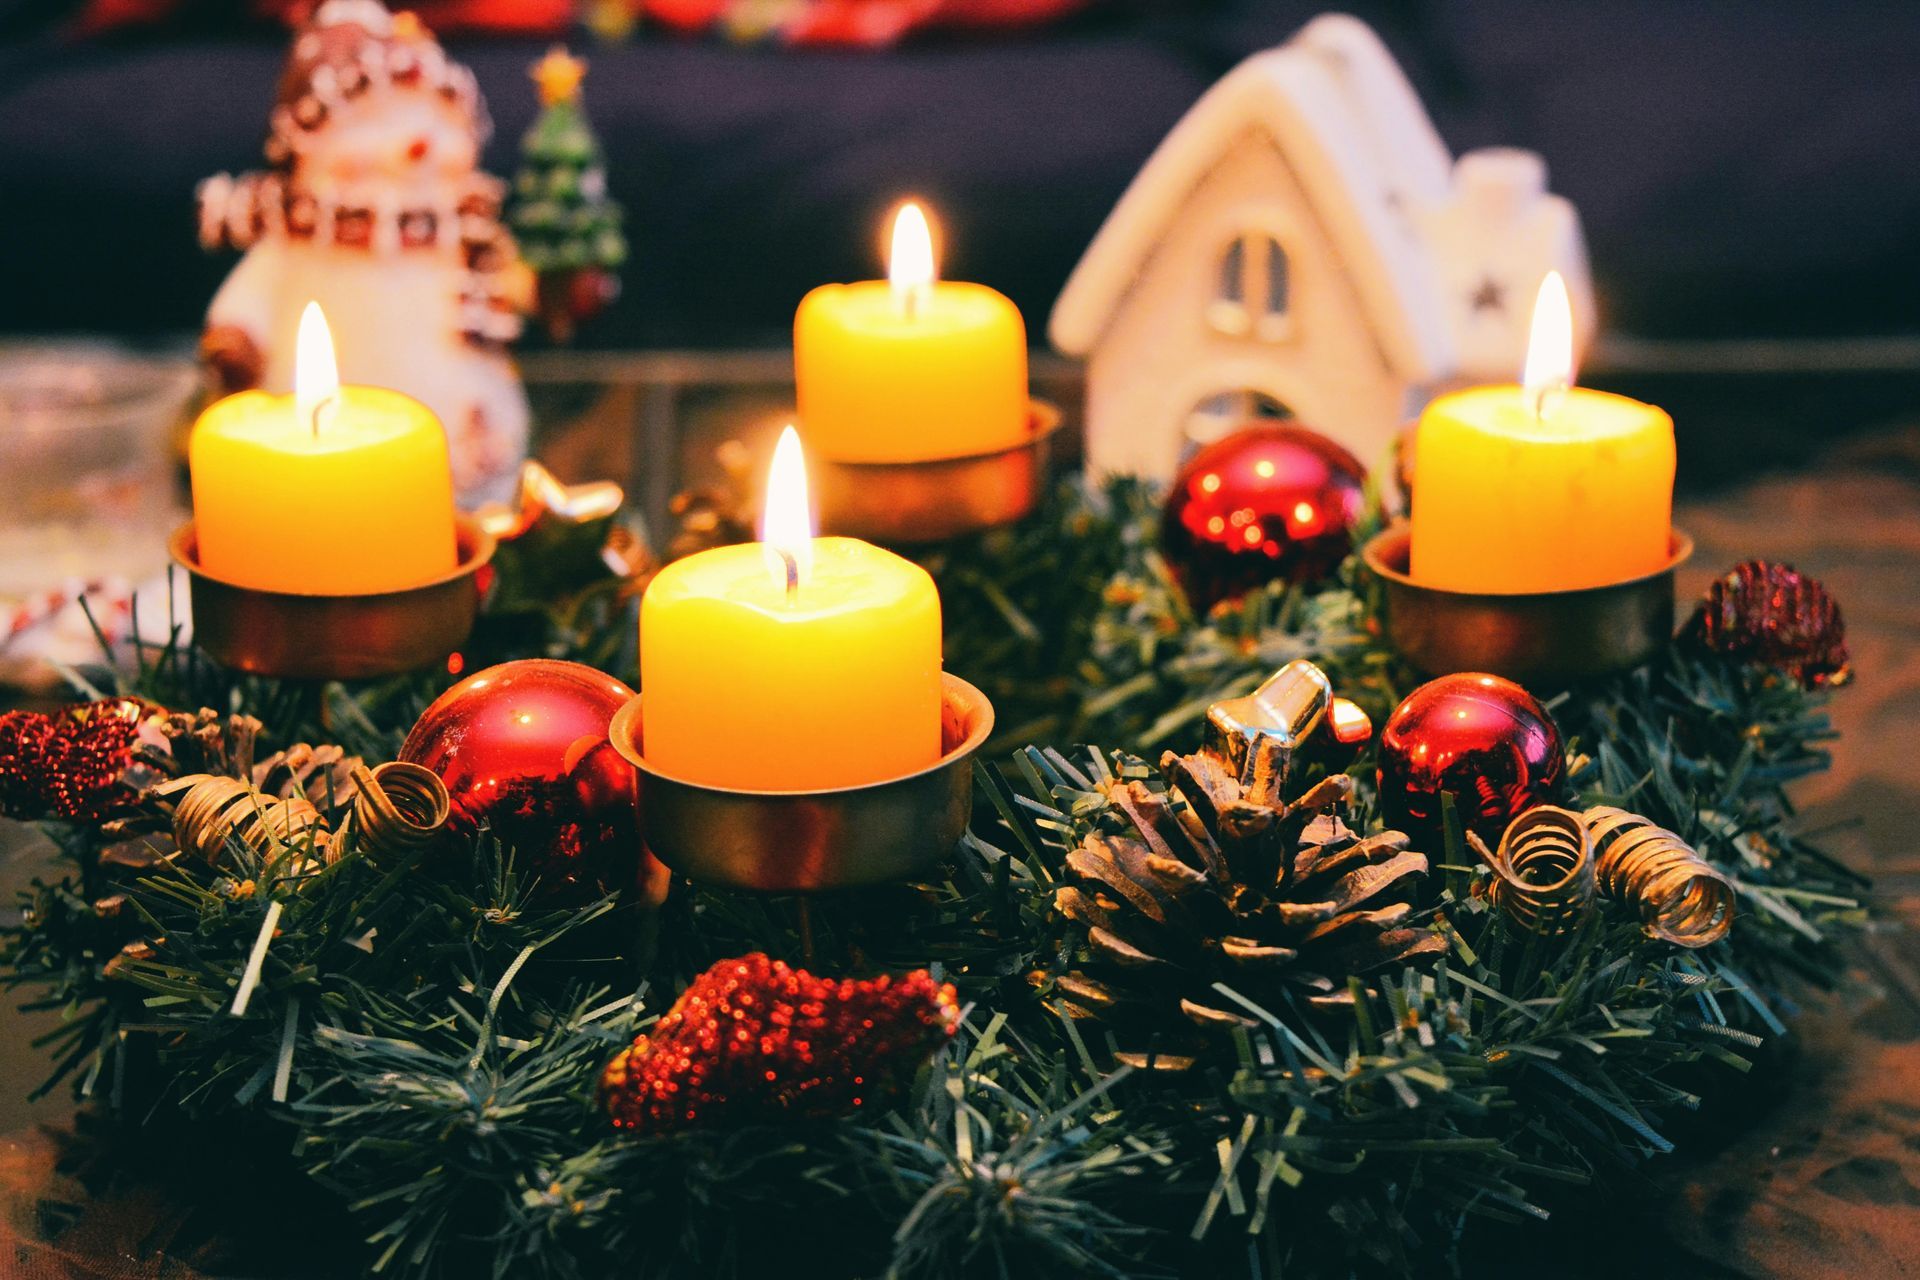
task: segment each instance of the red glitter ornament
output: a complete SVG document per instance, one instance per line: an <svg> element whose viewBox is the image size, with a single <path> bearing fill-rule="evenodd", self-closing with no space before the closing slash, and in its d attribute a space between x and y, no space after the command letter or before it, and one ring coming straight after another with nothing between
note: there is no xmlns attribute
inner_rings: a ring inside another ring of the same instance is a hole
<svg viewBox="0 0 1920 1280"><path fill-rule="evenodd" d="M1821 582L1785 564L1756 559L1744 562L1714 581L1682 632L1681 640L1693 648L1753 665L1777 668L1809 689L1842 685L1852 678L1842 611Z"/></svg>
<svg viewBox="0 0 1920 1280"><path fill-rule="evenodd" d="M39 816L45 811L41 782L43 757L54 728L52 718L39 712L11 711L0 715L0 815L24 820Z"/></svg>
<svg viewBox="0 0 1920 1280"><path fill-rule="evenodd" d="M1352 528L1364 509L1365 468L1344 447L1305 427L1281 423L1255 423L1244 426L1196 452L1176 478L1163 508L1161 550L1194 608L1202 612L1274 580L1309 582L1331 574L1352 549Z"/></svg>
<svg viewBox="0 0 1920 1280"><path fill-rule="evenodd" d="M56 715L17 711L0 715L0 814L22 820L51 816L73 821L100 821L124 796L122 778L131 763L131 756L144 708L132 699L112 698L76 705Z"/></svg>
<svg viewBox="0 0 1920 1280"><path fill-rule="evenodd" d="M615 751L607 736L612 717L634 694L621 682L584 664L529 658L494 666L469 676L441 694L412 728L398 758L432 769L446 783L454 806L454 825L471 834L483 821L500 841L514 850L518 868L539 878L542 896L575 902L638 886L641 862L636 773Z"/></svg>
<svg viewBox="0 0 1920 1280"><path fill-rule="evenodd" d="M1533 805L1559 801L1565 786L1565 748L1556 723L1536 699L1515 683L1489 674L1463 673L1440 677L1411 692L1391 714L1380 737L1378 779L1380 803L1387 825L1426 840L1437 840L1441 827L1441 795L1452 793L1463 827L1494 846L1511 819Z"/></svg>
<svg viewBox="0 0 1920 1280"><path fill-rule="evenodd" d="M600 1097L614 1127L644 1135L844 1114L891 1095L954 1032L959 1015L953 986L936 982L928 971L858 980L820 978L758 952L716 963L691 984L662 1019L607 1065L601 1079Z"/></svg>

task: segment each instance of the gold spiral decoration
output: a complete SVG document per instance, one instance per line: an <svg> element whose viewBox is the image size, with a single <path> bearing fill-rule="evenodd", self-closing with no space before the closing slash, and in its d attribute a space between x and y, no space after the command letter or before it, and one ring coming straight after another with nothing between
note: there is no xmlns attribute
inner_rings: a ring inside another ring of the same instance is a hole
<svg viewBox="0 0 1920 1280"><path fill-rule="evenodd" d="M443 780L429 768L409 762L388 762L370 770L357 764L352 774L358 790L348 822L361 847L380 854L395 856L409 854L435 841L451 816L451 798Z"/></svg>
<svg viewBox="0 0 1920 1280"><path fill-rule="evenodd" d="M238 841L264 860L273 856L279 849L308 844L322 859L331 859L327 825L316 807L302 797L275 798L234 777L209 774L193 774L172 780L155 791L163 798L179 795L173 814L173 834L177 848L194 854L210 866L219 866L230 839Z"/></svg>
<svg viewBox="0 0 1920 1280"><path fill-rule="evenodd" d="M1527 809L1512 820L1492 853L1476 838L1474 847L1493 872L1488 896L1522 927L1542 936L1553 936L1572 930L1592 909L1596 891L1593 846L1580 814L1548 804Z"/></svg>
<svg viewBox="0 0 1920 1280"><path fill-rule="evenodd" d="M1610 896L1637 904L1649 935L1682 947L1701 948L1721 939L1730 930L1736 906L1732 882L1677 835L1654 825L1649 819L1612 806L1595 806L1582 815L1595 853L1595 870L1600 890Z"/></svg>

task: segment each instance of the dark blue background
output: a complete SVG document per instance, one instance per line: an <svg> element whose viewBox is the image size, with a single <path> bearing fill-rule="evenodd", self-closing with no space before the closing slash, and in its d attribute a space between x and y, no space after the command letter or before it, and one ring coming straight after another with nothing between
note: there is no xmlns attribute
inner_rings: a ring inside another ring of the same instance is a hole
<svg viewBox="0 0 1920 1280"><path fill-rule="evenodd" d="M905 191L927 195L947 222L950 275L990 282L1016 297L1037 334L1058 287L1135 169L1204 88L1244 54L1282 41L1318 10L1312 2L1122 3L1098 15L1020 39L923 43L880 54L648 40L589 50L588 106L610 151L612 190L628 207L635 254L623 303L588 336L604 346L757 345L784 342L795 302L814 283L875 275L881 212ZM1514 143L1545 153L1553 185L1583 212L1608 327L1641 336L1851 335L1913 330L1920 265L1920 6L1909 0L1788 5L1739 0L1456 1L1358 6L1401 56L1451 147ZM140 37L80 45L43 33L0 46L0 329L190 333L230 259L202 255L194 241L193 185L211 172L255 167L286 36L265 30L250 37ZM456 41L450 47L476 69L498 125L487 164L506 175L536 104L526 71L542 44Z"/></svg>

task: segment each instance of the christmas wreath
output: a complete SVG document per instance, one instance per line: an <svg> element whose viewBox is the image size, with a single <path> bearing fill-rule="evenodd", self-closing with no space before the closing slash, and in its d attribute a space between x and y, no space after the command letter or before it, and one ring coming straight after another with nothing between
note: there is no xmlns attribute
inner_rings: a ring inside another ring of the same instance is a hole
<svg viewBox="0 0 1920 1280"><path fill-rule="evenodd" d="M1540 703L1499 680L1419 686L1383 639L1373 586L1354 560L1308 582L1266 581L1197 613L1196 561L1168 566L1152 493L1068 484L1033 518L926 555L946 603L948 665L979 680L1000 711L969 833L930 880L796 900L672 884L637 859L631 775L592 744L634 663L626 610L645 571L608 527L536 510L506 535L481 628L448 672L348 687L235 677L182 643L137 653L138 675L61 715L0 717L0 809L41 822L61 846L63 873L33 887L0 955L6 981L63 1013L50 1075L129 1128L190 1125L198 1145L259 1143L311 1189L308 1207L350 1219L349 1257L381 1275L837 1274L854 1275L1415 1274L1553 1211L1673 1148L1671 1124L1783 1032L1780 994L1837 973L1836 940L1862 917L1860 880L1797 835L1784 786L1825 765L1824 688L1845 665L1837 610L1813 582L1757 562L1724 579L1674 646L1643 667ZM540 730L502 722L491 692L510 679L541 701ZM1526 731L1492 745L1447 727L1471 703ZM724 535L713 501L680 504L694 534ZM559 752L566 785L539 781Z"/></svg>

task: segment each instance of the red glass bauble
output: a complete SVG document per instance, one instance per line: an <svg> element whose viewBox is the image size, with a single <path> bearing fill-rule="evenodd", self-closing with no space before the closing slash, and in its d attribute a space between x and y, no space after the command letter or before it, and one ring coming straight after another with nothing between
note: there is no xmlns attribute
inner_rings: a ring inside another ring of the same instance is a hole
<svg viewBox="0 0 1920 1280"><path fill-rule="evenodd" d="M1378 782L1381 805L1387 824L1432 843L1441 833L1441 794L1452 793L1463 827L1494 846L1512 818L1531 806L1561 800L1565 782L1565 749L1558 727L1540 703L1519 685L1491 674L1463 673L1437 678L1410 693L1391 714L1380 737Z"/></svg>
<svg viewBox="0 0 1920 1280"><path fill-rule="evenodd" d="M636 772L612 747L607 733L613 716L634 694L623 683L590 667L560 660L526 659L487 668L453 685L426 710L409 734L399 758L430 768L446 782L454 805L454 824L472 833L483 822L513 853L522 876L538 876L541 896L575 902L636 887L641 864Z"/></svg>
<svg viewBox="0 0 1920 1280"><path fill-rule="evenodd" d="M1305 427L1275 422L1244 425L1195 453L1178 474L1163 509L1160 549L1195 609L1201 611L1275 580L1307 582L1327 577L1351 551L1351 532L1364 507L1365 468L1342 446Z"/></svg>

